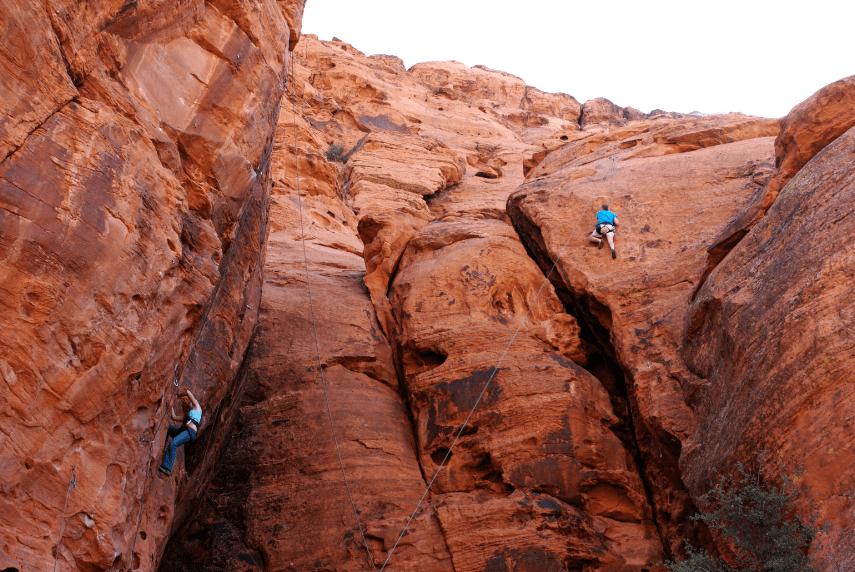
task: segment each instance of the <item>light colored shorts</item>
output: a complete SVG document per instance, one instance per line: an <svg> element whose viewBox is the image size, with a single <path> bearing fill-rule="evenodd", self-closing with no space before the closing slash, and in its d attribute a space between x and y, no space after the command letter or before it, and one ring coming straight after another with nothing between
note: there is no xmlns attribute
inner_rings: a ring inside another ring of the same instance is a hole
<svg viewBox="0 0 855 572"><path fill-rule="evenodd" d="M602 237L603 237L609 233L615 233L616 228L612 225L607 223L603 223L596 226L595 233Z"/></svg>

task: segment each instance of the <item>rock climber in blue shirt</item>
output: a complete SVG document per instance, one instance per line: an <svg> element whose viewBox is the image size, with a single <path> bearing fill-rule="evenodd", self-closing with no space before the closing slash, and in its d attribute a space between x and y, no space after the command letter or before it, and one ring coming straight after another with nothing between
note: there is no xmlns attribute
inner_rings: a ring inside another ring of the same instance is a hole
<svg viewBox="0 0 855 572"><path fill-rule="evenodd" d="M590 241L597 244L600 250L604 244L604 238L608 241L611 251L612 258L616 259L616 253L614 243L614 237L618 220L616 215L608 209L608 205L603 204L602 209L596 213L597 220L597 224L596 228L590 237Z"/></svg>
<svg viewBox="0 0 855 572"><path fill-rule="evenodd" d="M201 422L202 412L201 406L189 390L184 390L178 395L189 407L187 415L183 417L175 414L174 407L170 409L172 422L182 422L181 426L177 427L170 424L167 434L167 442L172 439L166 448L163 461L158 471L170 476L176 457L178 447L195 439Z"/></svg>

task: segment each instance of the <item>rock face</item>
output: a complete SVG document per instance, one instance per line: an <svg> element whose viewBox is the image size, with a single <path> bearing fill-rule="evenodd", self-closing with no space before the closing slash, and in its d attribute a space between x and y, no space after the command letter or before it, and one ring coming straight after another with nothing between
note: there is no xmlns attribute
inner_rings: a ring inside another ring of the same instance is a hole
<svg viewBox="0 0 855 572"><path fill-rule="evenodd" d="M348 160L345 175L349 184L348 193L353 199L353 211L361 217L371 213L380 213L408 206L428 215L429 211L423 198L460 182L462 173L454 152L434 141L413 135L407 135L391 132L380 132L366 135Z"/></svg>
<svg viewBox="0 0 855 572"><path fill-rule="evenodd" d="M392 569L447 570L644 570L679 551L684 536L711 546L709 535L688 521L696 507L677 462L694 429L694 399L701 381L681 359L683 324L694 292L713 265L707 247L774 172L774 141L780 122L737 115L700 117L671 114L597 113L605 100L579 105L570 95L541 93L510 74L448 62L419 63L408 71L393 56L365 56L347 43L303 36L295 51L295 108L284 102L273 160L274 198L259 327L245 366L248 388L238 423L203 508L170 547L163 570L184 570L224 563L237 568L366 570L390 560ZM618 260L611 261L586 240L600 202L610 202L622 218ZM344 483L326 409L324 381L348 484ZM314 307L310 306L302 250L300 203ZM431 481L415 520L398 545L399 533ZM588 201L596 204L576 227ZM544 279L555 260L558 271Z"/></svg>
<svg viewBox="0 0 855 572"><path fill-rule="evenodd" d="M855 128L851 128L818 153L782 190L773 206L722 263L710 275L691 306L686 329L685 355L689 367L704 380L697 393L696 431L686 446L681 461L687 484L694 493L703 490L716 468L733 466L738 461L750 463L758 451L767 451L792 470L803 469L801 481L808 488L822 519L831 526L821 558L822 569L849 568L855 563L851 500L847 497L854 481L850 420L854 414L851 397L855 340L851 284L852 272L853 192L852 158L855 151Z"/></svg>
<svg viewBox="0 0 855 572"><path fill-rule="evenodd" d="M855 124L855 76L850 76L825 87L797 106L781 121L781 131L775 142L776 158L776 169L764 187L760 189L743 209L722 231L711 248L711 258L716 265L765 214L776 199L781 189L812 157Z"/></svg>
<svg viewBox="0 0 855 572"><path fill-rule="evenodd" d="M659 119L629 124L604 136L591 133L552 154L529 177L540 175L514 193L508 201L508 213L526 246L544 270L557 263L552 281L565 306L583 323L590 338L618 367L615 381L603 381L632 429L628 441L637 445L659 530L672 552L678 552L694 509L677 467L682 445L693 433L695 422L689 405L699 381L684 364L681 355L683 321L695 288L707 265L707 245L763 182L773 166L773 137L757 137L756 119L726 116L678 121ZM587 239L602 204L609 204L620 220L616 241L618 259L610 260L608 250L598 250ZM734 133L745 133L746 140L732 142ZM687 151L680 152L674 141L682 141ZM716 146L714 133L721 138Z"/></svg>
<svg viewBox="0 0 855 572"><path fill-rule="evenodd" d="M407 72L390 57L365 57L343 41L322 42L305 35L295 50L296 107L283 103L273 160L273 206L259 326L245 365L247 390L240 416L202 511L169 548L162 570L187 570L200 564L276 570L320 568L362 570L371 569L343 480L328 418L311 318L314 313L327 392L349 488L373 562L379 568L392 553L392 569L438 570L571 565L593 570L641 570L664 556L635 454L624 447L625 425L614 412L611 397L595 376L578 365L603 359L579 338L579 326L549 287L535 300L544 278L508 223L504 207L507 197L523 180L524 160L578 130L579 105L568 95L541 93L508 74L451 63L420 64ZM487 395L491 406L479 411L398 546L397 539L479 388L529 307L533 313ZM314 307L309 305L300 231L300 203ZM342 145L347 163L336 169L332 144ZM527 534L506 523L509 517L527 522ZM302 198L297 197L297 166ZM465 541L475 530L479 541Z"/></svg>
<svg viewBox="0 0 855 572"><path fill-rule="evenodd" d="M586 102L582 107L582 112L579 121L580 125L584 128L592 124L608 122L621 122L621 120L636 120L645 118L646 115L630 107L622 108L616 105L607 99L603 98L596 98Z"/></svg>
<svg viewBox="0 0 855 572"><path fill-rule="evenodd" d="M849 301L853 128L843 111L852 100L851 77L824 89L780 122L735 114L707 116L639 112L601 98L581 104L569 95L544 93L505 72L451 62L427 62L408 69L393 55L366 56L345 42L298 35L303 2L242 1L123 4L69 3L40 7L0 6L8 41L0 84L0 242L3 246L0 471L0 565L8 569L43 569L54 555L64 570L372 570L452 571L515 570L645 571L680 552L685 537L712 550L716 540L689 520L711 476L765 448L804 472L824 519L838 525L817 557L823 570L852 561L847 395L853 349ZM174 392L172 379L196 392L206 409L200 439L184 448L172 478L152 477ZM619 214L616 260L587 239L603 203Z"/></svg>
<svg viewBox="0 0 855 572"><path fill-rule="evenodd" d="M60 570L126 570L155 567L171 530L196 503L211 462L240 391L233 383L255 325L260 289L270 185L268 166L285 74L285 49L298 38L302 2L246 2L92 2L4 3L0 10L4 39L0 77L0 258L3 271L0 292L0 426L0 544L0 568L46 570L55 557ZM174 397L173 379L194 392L205 408L203 431L171 479L153 478L166 428L164 420Z"/></svg>
<svg viewBox="0 0 855 572"><path fill-rule="evenodd" d="M395 338L413 414L421 465L431 475L445 456L488 380L490 384L434 485L432 502L443 509L437 511L457 570L480 570L503 561L511 569L523 553L539 561L636 571L663 556L643 486L632 456L610 428L618 423L605 390L595 377L570 360L586 361L576 321L566 313L549 285L537 297L544 276L526 254L511 226L501 220L462 220L431 223L412 236L388 293L397 326ZM566 513L558 535L534 544L527 534L517 534L496 542L509 515L528 523L549 522L551 511ZM473 527L483 540L472 542L456 536ZM562 537L575 538L580 544L563 545ZM553 503L545 514L544 503Z"/></svg>

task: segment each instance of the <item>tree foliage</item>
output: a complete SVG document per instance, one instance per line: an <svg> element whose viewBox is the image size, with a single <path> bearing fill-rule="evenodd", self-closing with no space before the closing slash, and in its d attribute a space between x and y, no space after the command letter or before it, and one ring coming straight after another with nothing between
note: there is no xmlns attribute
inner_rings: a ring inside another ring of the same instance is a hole
<svg viewBox="0 0 855 572"><path fill-rule="evenodd" d="M693 516L694 521L702 520L725 543L732 558L728 558L732 565L686 543L687 558L679 562L668 561L664 563L670 572L815 572L808 556L808 550L813 540L823 527L818 524L817 516L804 517L806 505L803 488L781 471L766 471L762 463L756 471L750 471L739 463L737 478L721 477L712 489L700 498L700 504L707 509L704 514Z"/></svg>

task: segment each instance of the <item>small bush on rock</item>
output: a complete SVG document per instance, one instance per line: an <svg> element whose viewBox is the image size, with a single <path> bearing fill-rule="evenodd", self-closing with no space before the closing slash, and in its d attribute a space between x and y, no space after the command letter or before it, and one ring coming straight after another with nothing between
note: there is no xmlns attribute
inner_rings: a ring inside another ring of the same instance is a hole
<svg viewBox="0 0 855 572"><path fill-rule="evenodd" d="M324 153L325 158L331 162L346 162L345 151L344 147L340 145L336 144L330 144L327 149Z"/></svg>
<svg viewBox="0 0 855 572"><path fill-rule="evenodd" d="M705 514L693 516L693 520L702 520L729 545L735 567L692 546L686 541L687 558L679 562L667 561L664 565L672 572L815 572L807 553L812 541L824 527L818 524L816 514L805 520L799 508L803 508L805 490L781 471L764 472L763 464L754 472L738 464L738 478L721 477L716 485L700 499L702 506L709 507Z"/></svg>

